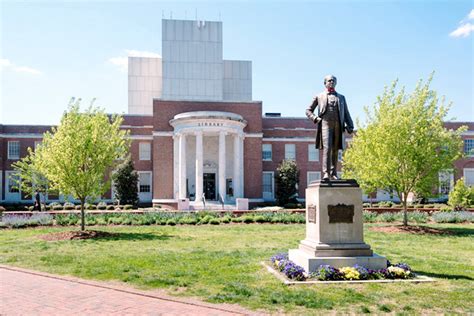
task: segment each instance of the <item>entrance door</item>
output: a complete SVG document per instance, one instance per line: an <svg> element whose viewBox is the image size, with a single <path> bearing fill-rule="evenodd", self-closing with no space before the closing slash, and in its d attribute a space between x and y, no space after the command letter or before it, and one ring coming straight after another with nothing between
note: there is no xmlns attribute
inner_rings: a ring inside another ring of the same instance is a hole
<svg viewBox="0 0 474 316"><path fill-rule="evenodd" d="M203 176L203 191L205 195L206 200L216 200L216 196L215 173L204 173Z"/></svg>

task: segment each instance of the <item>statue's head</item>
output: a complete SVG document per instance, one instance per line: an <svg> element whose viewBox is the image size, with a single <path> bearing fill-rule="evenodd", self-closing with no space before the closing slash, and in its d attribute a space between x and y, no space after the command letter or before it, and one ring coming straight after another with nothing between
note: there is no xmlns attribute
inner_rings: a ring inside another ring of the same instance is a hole
<svg viewBox="0 0 474 316"><path fill-rule="evenodd" d="M334 89L337 83L337 78L335 76L331 75L328 75L324 77L324 84L327 89Z"/></svg>

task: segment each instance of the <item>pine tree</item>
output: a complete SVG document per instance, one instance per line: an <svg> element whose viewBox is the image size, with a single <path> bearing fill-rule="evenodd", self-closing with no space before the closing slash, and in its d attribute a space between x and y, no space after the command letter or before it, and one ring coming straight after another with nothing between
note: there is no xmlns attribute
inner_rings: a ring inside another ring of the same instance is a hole
<svg viewBox="0 0 474 316"><path fill-rule="evenodd" d="M129 204L136 205L139 199L138 196L138 174L134 168L133 162L130 156L128 156L123 163L118 166L113 176L114 190L116 197L122 205Z"/></svg>

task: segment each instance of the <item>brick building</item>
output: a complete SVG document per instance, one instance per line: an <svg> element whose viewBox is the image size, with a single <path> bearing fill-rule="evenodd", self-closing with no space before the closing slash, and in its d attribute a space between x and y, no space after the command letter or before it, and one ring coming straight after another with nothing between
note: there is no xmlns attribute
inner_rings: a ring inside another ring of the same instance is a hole
<svg viewBox="0 0 474 316"><path fill-rule="evenodd" d="M315 125L305 117L282 117L277 113L262 114L262 101L252 101L252 66L250 61L226 60L222 59L222 22L162 20L162 57L129 57L128 90L129 114L125 115L122 128L130 130L132 159L139 174L139 201L177 206L178 200L190 199L191 204L201 204L204 196L208 200L220 200L228 204L235 204L236 198L246 198L251 204L275 199L274 177L277 168L283 159L295 159L300 170L299 198L304 200L307 183L321 178L321 154L314 147ZM31 200L13 187L11 178L16 176L11 167L12 163L26 155L28 147L34 148L42 139L42 135L51 126L38 126L0 125L0 202L27 202ZM440 193L445 194L453 187L454 180L464 177L467 184L474 185L474 122L447 122L445 127L453 129L466 124L469 129L463 135L465 151L469 157L457 161L454 169L440 175L441 184ZM49 201L64 200L64 196L50 195L45 198ZM377 198L383 200L390 198L381 191ZM110 199L114 192L109 192L104 198ZM350 136L346 135L346 142L350 142Z"/></svg>

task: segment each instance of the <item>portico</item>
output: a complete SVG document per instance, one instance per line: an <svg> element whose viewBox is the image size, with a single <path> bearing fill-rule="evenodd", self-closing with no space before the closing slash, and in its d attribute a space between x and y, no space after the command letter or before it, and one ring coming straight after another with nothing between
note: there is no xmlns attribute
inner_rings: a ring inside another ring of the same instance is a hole
<svg viewBox="0 0 474 316"><path fill-rule="evenodd" d="M173 135L174 143L173 157L174 163L174 199L189 199L199 203L202 199L232 202L237 198L243 197L243 178L244 174L243 170L244 152L243 147L244 131L247 121L240 115L231 112L209 111L195 111L177 114L169 123L174 129Z"/></svg>

